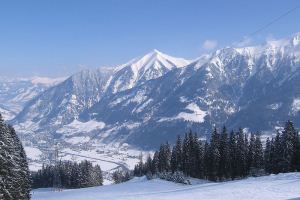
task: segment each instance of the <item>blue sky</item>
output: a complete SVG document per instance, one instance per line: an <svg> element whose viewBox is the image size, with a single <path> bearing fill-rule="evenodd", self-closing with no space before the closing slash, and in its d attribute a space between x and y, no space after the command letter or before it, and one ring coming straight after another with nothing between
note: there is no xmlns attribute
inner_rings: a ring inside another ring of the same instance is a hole
<svg viewBox="0 0 300 200"><path fill-rule="evenodd" d="M196 0L80 0L29 0L23 1L9 0L0 2L0 65L1 75L8 76L29 76L33 75L54 76L62 76L71 74L83 68L94 68L104 66L112 66L126 62L132 58L142 55L153 49L157 49L170 55L188 58L195 58L205 52L209 52L215 49L230 45L268 23L288 10L298 5L298 0L212 0L208 1ZM254 43L263 42L268 37L278 38L287 37L300 31L300 9L298 9L249 39Z"/></svg>

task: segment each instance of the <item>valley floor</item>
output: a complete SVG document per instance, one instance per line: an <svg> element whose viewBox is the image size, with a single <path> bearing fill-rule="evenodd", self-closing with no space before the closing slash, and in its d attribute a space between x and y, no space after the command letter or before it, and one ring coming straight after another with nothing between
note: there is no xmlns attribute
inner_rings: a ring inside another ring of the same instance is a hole
<svg viewBox="0 0 300 200"><path fill-rule="evenodd" d="M255 178L250 178L242 180L232 181L219 183L205 182L199 183L195 185L183 185L156 179L148 181L144 177L140 178L135 178L128 182L120 184L81 189L67 190L60 192L55 192L50 189L38 189L33 191L32 198L34 200L115 200L132 200L136 199L143 200L169 200L167 199L174 200L212 199L228 199L232 200L236 199L240 200L249 199L249 200L260 199L264 200L271 199L288 199L292 200L300 199L300 173L289 173L285 174L273 175Z"/></svg>

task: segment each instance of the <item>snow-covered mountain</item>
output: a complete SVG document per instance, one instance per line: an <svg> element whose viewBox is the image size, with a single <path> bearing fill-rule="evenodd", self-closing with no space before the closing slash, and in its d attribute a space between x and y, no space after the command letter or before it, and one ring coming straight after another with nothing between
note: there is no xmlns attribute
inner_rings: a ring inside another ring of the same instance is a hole
<svg viewBox="0 0 300 200"><path fill-rule="evenodd" d="M180 68L187 65L190 61L180 58L176 58L162 53L155 49L144 56L140 58L136 58L132 60L125 64L119 66L114 69L114 75L110 79L108 83L108 91L115 93L130 89L145 82L149 80L155 79L165 74L169 71L175 68Z"/></svg>
<svg viewBox="0 0 300 200"><path fill-rule="evenodd" d="M95 71L82 71L63 82L43 92L30 101L13 121L23 137L29 144L44 145L56 139L65 147L79 149L89 146L91 148L100 143L130 144L141 148L150 149L167 140L173 141L178 134L183 134L190 128L204 135L210 134L211 128L215 125L219 127L225 124L231 128L245 127L252 131L260 130L267 131L273 130L288 119L292 119L296 125L300 124L300 34L296 34L291 38L268 42L262 45L242 48L227 47L216 51L209 55L204 55L191 62L180 58L174 58L155 50L140 58L135 59L123 65L108 69L101 68Z"/></svg>
<svg viewBox="0 0 300 200"><path fill-rule="evenodd" d="M95 119L101 121L107 125L98 136L106 142L121 141L140 146L150 148L166 140L172 140L178 134L182 134L190 128L204 134L210 134L211 128L215 125L220 127L225 124L231 128L246 127L253 131L262 130L267 131L272 130L277 126L281 126L285 120L290 119L294 120L296 124L300 123L299 107L300 91L299 82L300 78L299 33L293 37L288 39L268 42L263 45L253 47L237 48L230 47L218 50L209 56L204 56L182 68L175 68L163 76L132 88L112 95L106 96L82 114L80 119L85 120Z"/></svg>
<svg viewBox="0 0 300 200"><path fill-rule="evenodd" d="M38 129L45 130L60 128L64 125L66 125L77 119L80 113L84 110L90 107L95 103L99 101L102 95L105 90L106 84L112 71L111 69L104 68L100 70L84 70L70 77L56 86L50 88L44 92L41 93L27 103L25 107L17 116L13 121L15 123L24 124L27 129L33 129L25 125L33 125Z"/></svg>
<svg viewBox="0 0 300 200"><path fill-rule="evenodd" d="M7 77L0 77L0 111L3 115L5 120L9 120L15 117L16 114L21 111L24 105L30 100L38 94L42 92L48 88L57 84L65 78L56 78L40 77L20 78L16 78L12 79Z"/></svg>
<svg viewBox="0 0 300 200"><path fill-rule="evenodd" d="M137 58L123 65L121 65L116 68L101 68L97 70L84 70L72 76L55 87L53 87L34 98L28 104L18 115L14 121L16 123L31 122L38 123L40 128L46 125L51 125L61 127L61 125L66 125L77 119L80 113L87 109L88 109L103 98L124 90L127 90L142 84L146 81L160 77L174 68L182 67L189 62L180 58L175 58L164 54L156 50L155 50L140 58Z"/></svg>

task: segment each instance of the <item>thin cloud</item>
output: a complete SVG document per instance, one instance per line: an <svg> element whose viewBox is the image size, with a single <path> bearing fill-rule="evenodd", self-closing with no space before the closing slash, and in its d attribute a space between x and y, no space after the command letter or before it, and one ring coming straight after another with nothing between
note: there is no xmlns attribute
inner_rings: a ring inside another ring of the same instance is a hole
<svg viewBox="0 0 300 200"><path fill-rule="evenodd" d="M212 50L216 48L218 44L218 41L214 40L205 40L203 44L202 43L202 48L205 50Z"/></svg>
<svg viewBox="0 0 300 200"><path fill-rule="evenodd" d="M250 37L244 36L243 39L237 42L235 42L232 44L236 47L243 47L251 45L252 41L252 39Z"/></svg>
<svg viewBox="0 0 300 200"><path fill-rule="evenodd" d="M78 64L77 66L79 70L82 70L89 69L89 66L85 64Z"/></svg>
<svg viewBox="0 0 300 200"><path fill-rule="evenodd" d="M266 38L266 42L271 41L277 40L276 39L273 34L268 34Z"/></svg>

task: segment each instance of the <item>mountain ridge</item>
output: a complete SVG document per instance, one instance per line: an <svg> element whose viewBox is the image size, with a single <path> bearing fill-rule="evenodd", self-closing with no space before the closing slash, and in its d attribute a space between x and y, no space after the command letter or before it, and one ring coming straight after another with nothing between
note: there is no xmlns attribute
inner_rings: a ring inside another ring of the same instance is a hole
<svg viewBox="0 0 300 200"><path fill-rule="evenodd" d="M242 126L252 131L260 130L269 131L280 125L280 122L292 118L296 123L300 122L298 103L300 89L295 86L300 79L299 32L290 38L268 42L264 44L250 47L227 47L216 51L208 55L202 55L198 59L191 61L175 58L155 50L143 56L132 60L115 68L110 68L105 72L98 68L97 73L89 71L76 73L80 80L75 86L81 88L72 93L69 87L73 87L60 84L53 88L62 87L62 91L51 95L54 99L68 92L68 97L60 100L68 103L63 105L37 98L26 108L14 120L14 124L29 124L29 129L38 133L40 132L50 138L58 138L66 145L71 145L63 140L73 137L57 131L77 120L84 124L90 121L97 121L100 125L88 132L78 132L73 136L86 136L91 139L82 142L88 144L92 142L109 143L125 143L142 148L152 148L166 140L173 141L178 134L183 134L190 128L205 136L209 136L212 127L226 125L230 128L236 128ZM44 125L40 124L40 120L44 120L49 115L51 120L45 120ZM39 103L48 109L41 107L34 110L34 107ZM275 102L268 100L268 95L272 96ZM84 73L89 74L84 78L80 76ZM56 107L61 110L51 112ZM265 111L260 116L258 110ZM50 95L44 92L44 96L49 97ZM286 91L288 87L293 89L290 91ZM51 109L47 106L53 104ZM58 121L60 116L63 121ZM40 110L45 112L38 114Z"/></svg>

